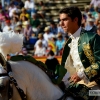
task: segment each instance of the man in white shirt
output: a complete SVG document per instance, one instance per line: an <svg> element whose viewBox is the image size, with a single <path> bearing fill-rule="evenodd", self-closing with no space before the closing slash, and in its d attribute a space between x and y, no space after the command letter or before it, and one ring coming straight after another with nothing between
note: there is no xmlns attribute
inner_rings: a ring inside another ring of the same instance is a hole
<svg viewBox="0 0 100 100"><path fill-rule="evenodd" d="M14 28L11 24L10 20L6 20L5 23L5 25L3 29L3 32L7 32L13 30Z"/></svg>
<svg viewBox="0 0 100 100"><path fill-rule="evenodd" d="M29 14L35 13L35 7L34 0L26 0L24 6Z"/></svg>
<svg viewBox="0 0 100 100"><path fill-rule="evenodd" d="M67 88L69 83L69 79L70 77L70 81L74 83L78 83L83 82L80 84L84 84L89 87L93 87L91 88L95 90L100 90L100 86L99 88L100 82L99 80L100 74L99 75L100 69L100 62L99 64L100 59L99 54L100 56L100 36L95 33L86 31L81 28L82 15L79 9L79 8L72 6L74 7L69 7L65 8L60 11L60 19L61 27L63 28L64 32L68 34L70 38L69 39L66 44L64 48L62 59L61 65L65 67L66 70L67 68L67 72L63 78L62 80L65 84ZM97 97L97 100L100 100L100 97ZM89 85L90 82L93 85ZM88 97L91 98L91 96ZM82 97L85 98L84 96ZM94 99L89 99L92 100ZM85 100L87 99L83 99ZM58 76L59 78L59 75Z"/></svg>

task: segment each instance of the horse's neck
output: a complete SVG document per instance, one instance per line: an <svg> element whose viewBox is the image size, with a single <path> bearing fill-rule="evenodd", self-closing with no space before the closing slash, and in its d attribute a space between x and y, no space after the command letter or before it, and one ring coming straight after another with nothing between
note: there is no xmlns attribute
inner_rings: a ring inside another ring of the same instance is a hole
<svg viewBox="0 0 100 100"><path fill-rule="evenodd" d="M18 85L24 92L27 96L28 100L56 100L61 97L63 93L62 92L58 87L53 84L52 83L48 76L39 68L36 66L28 62L24 61L19 61L21 62L12 62L12 69L14 76L14 77L16 80L18 84ZM19 100L21 99L16 99ZM15 100L14 98L13 100Z"/></svg>

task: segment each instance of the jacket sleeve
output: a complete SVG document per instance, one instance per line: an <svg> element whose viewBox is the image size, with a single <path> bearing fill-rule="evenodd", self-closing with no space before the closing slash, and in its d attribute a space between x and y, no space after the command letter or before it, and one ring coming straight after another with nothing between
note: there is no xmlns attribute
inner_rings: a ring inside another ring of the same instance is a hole
<svg viewBox="0 0 100 100"><path fill-rule="evenodd" d="M87 55L90 55L86 57L89 59L89 60L91 64L91 65L87 67L84 71L84 72L89 80L92 81L96 81L100 80L100 36L96 35L89 41L90 48L91 46L91 51L86 50L88 51L86 51Z"/></svg>

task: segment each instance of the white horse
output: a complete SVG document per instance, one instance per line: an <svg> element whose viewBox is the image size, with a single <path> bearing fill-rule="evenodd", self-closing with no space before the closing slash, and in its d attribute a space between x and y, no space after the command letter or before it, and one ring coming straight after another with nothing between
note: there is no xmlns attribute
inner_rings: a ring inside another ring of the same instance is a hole
<svg viewBox="0 0 100 100"><path fill-rule="evenodd" d="M17 81L19 87L23 90L25 95L26 95L27 99L28 100L56 100L60 98L63 94L63 93L60 88L51 82L51 81L44 71L43 71L35 65L29 62L25 61L16 61L18 62L9 61L9 62L11 66L12 71L14 79ZM0 53L2 53L5 58L7 54L11 53L15 53L20 51L23 43L23 37L19 35L14 33L15 32L8 32L4 33L0 33ZM9 89L9 80L10 80L9 76L5 76L4 74L8 72L1 66L0 67L0 100L18 100L22 100L14 84L11 85L13 91L11 99L9 99L8 95ZM68 100L72 100L74 99L68 98L66 99ZM1 62L1 58L0 61L1 65L2 64Z"/></svg>
<svg viewBox="0 0 100 100"><path fill-rule="evenodd" d="M60 98L63 94L63 93L60 88L56 85L54 85L44 71L43 71L35 65L29 62L25 61L19 61L15 62L11 61L9 62L11 65L12 71L14 79L17 81L18 85L24 92L26 94L27 100L56 100ZM5 77L0 77L0 100L9 100L8 97L8 91L9 81L9 77L7 76L3 76ZM12 99L10 100L22 100L14 84L12 85L13 91ZM0 68L0 74L5 73L7 72L1 67ZM67 98L69 99L65 99L68 100L74 100L70 98Z"/></svg>

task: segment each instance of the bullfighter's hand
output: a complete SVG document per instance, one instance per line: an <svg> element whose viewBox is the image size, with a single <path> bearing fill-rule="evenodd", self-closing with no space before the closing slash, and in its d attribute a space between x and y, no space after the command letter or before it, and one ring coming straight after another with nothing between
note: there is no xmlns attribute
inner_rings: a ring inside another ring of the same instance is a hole
<svg viewBox="0 0 100 100"><path fill-rule="evenodd" d="M70 79L70 81L74 82L75 83L81 80L79 76L78 77L77 73L73 75L72 75Z"/></svg>

